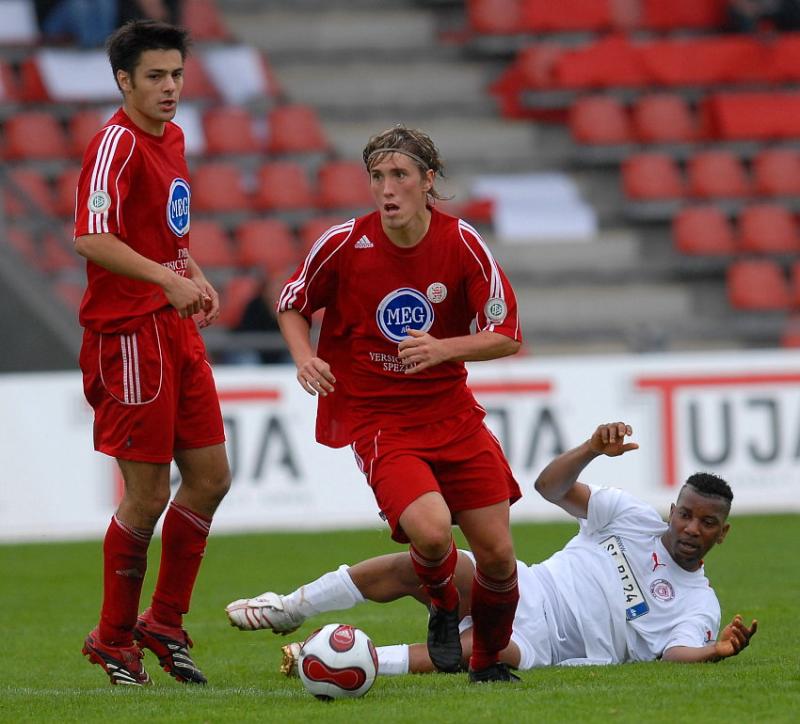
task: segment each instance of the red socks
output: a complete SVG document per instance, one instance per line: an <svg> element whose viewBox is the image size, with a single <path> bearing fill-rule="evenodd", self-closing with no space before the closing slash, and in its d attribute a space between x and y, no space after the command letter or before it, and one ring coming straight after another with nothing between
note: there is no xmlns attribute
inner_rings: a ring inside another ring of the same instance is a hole
<svg viewBox="0 0 800 724"><path fill-rule="evenodd" d="M457 559L457 550L451 538L450 548L447 554L439 560L430 560L421 555L414 547L410 545L410 553L413 566L417 575L430 596L432 602L437 608L451 611L459 604L459 596L458 591L452 581Z"/></svg>
<svg viewBox="0 0 800 724"><path fill-rule="evenodd" d="M484 669L497 662L499 653L508 645L512 631L512 626L519 597L516 569L508 579L498 581L490 578L476 568L472 589L471 613L473 620L473 649L470 661L470 670L477 671Z"/></svg>
<svg viewBox="0 0 800 724"><path fill-rule="evenodd" d="M119 521L115 514L111 520L105 536L103 549L104 559L104 593L98 634L102 642L111 645L129 646L133 641L132 630L137 618L142 585L147 566L147 551L152 532L132 528Z"/></svg>
<svg viewBox="0 0 800 724"><path fill-rule="evenodd" d="M188 611L192 592L205 549L212 520L172 501L167 509L162 528L162 552L159 573L152 603L152 613L155 620L163 625L180 627L182 623L182 615Z"/></svg>

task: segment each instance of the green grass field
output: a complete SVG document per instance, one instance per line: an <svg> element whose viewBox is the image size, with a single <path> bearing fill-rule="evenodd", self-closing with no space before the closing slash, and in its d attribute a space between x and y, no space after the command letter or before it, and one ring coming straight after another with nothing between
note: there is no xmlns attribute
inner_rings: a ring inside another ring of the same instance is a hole
<svg viewBox="0 0 800 724"><path fill-rule="evenodd" d="M101 546L100 542L0 546L0 607L3 629L0 669L0 722L256 722L469 722L492 721L583 722L798 721L800 709L800 566L797 562L800 516L734 517L727 542L710 553L706 569L722 603L724 621L736 613L759 619L760 629L751 646L741 655L718 664L688 665L657 663L522 672L522 685L468 686L464 675L433 675L380 678L364 699L323 703L311 698L298 682L277 674L281 644L289 640L264 632L241 632L229 627L222 608L232 599L269 589L284 592L340 564L399 549L384 532L362 531L315 534L212 535L186 625L196 642L194 654L212 684L203 688L185 688L160 670L152 653L144 658L155 685L138 691L110 686L101 668L89 665L79 652L85 635L96 623L101 595ZM308 622L295 636L300 638L325 622L341 621L362 627L379 644L424 640L426 611L412 600L387 605L369 604ZM518 525L514 529L518 558L540 560L562 545L575 531L571 524ZM144 596L150 595L159 549L154 542Z"/></svg>

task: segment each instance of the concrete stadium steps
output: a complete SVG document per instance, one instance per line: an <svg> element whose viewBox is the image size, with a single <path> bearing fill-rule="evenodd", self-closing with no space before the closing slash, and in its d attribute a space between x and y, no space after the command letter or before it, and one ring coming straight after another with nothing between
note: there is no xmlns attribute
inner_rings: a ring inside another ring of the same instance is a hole
<svg viewBox="0 0 800 724"><path fill-rule="evenodd" d="M402 4L395 3L382 9L370 8L369 13L363 10L329 7L313 9L294 4L290 11L284 2L280 8L271 8L267 2L262 8L242 9L231 8L226 14L226 22L230 30L245 43L263 49L272 58L307 58L322 55L329 57L334 53L339 58L368 54L389 55L405 52L426 53L436 49L436 19L433 13L418 9L402 8Z"/></svg>
<svg viewBox="0 0 800 724"><path fill-rule="evenodd" d="M527 123L509 123L497 118L492 118L446 115L432 117L407 110L369 120L329 120L323 124L338 152L347 158L360 159L363 148L371 135L400 122L413 127L421 127L435 140L445 162L445 172L457 182L455 177L462 177L466 181L476 173L529 171L538 165L537 148L537 127Z"/></svg>

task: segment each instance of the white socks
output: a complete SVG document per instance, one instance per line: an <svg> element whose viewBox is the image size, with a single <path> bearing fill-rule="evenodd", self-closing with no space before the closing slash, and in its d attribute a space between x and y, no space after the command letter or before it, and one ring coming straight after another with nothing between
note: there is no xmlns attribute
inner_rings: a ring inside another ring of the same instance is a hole
<svg viewBox="0 0 800 724"><path fill-rule="evenodd" d="M400 645L382 646L376 647L379 662L378 671L379 675L384 676L401 675L409 673L409 646L406 644L398 644Z"/></svg>
<svg viewBox="0 0 800 724"><path fill-rule="evenodd" d="M295 611L305 618L321 613L331 611L346 610L366 600L355 585L348 572L349 566L341 565L336 571L332 571L309 583L302 586L290 594L282 596L284 603L290 610Z"/></svg>

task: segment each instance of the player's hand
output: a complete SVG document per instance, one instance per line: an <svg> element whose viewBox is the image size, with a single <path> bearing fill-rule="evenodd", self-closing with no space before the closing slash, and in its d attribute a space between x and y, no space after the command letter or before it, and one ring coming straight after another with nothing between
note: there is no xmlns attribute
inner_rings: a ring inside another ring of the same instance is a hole
<svg viewBox="0 0 800 724"><path fill-rule="evenodd" d="M632 427L622 422L615 422L601 425L596 429L589 441L589 445L592 451L598 454L602 454L610 457L619 456L629 451L638 449L639 445L633 442L625 443L624 438L632 435Z"/></svg>
<svg viewBox="0 0 800 724"><path fill-rule="evenodd" d="M756 620L752 620L750 627L745 626L741 615L737 614L728 625L724 627L715 645L717 655L721 658L726 658L736 655L749 645L750 640L757 630L758 624Z"/></svg>
<svg viewBox="0 0 800 724"><path fill-rule="evenodd" d="M334 391L334 387L336 380L330 369L329 365L323 360L317 357L312 357L298 367L297 378L304 390L313 396L317 394L324 396Z"/></svg>
<svg viewBox="0 0 800 724"><path fill-rule="evenodd" d="M195 281L177 274L172 274L168 281L162 288L170 304L178 311L181 318L187 318L202 311L207 303L207 295Z"/></svg>
<svg viewBox="0 0 800 724"><path fill-rule="evenodd" d="M401 361L406 365L405 374L414 374L423 370L439 364L447 360L446 350L443 342L427 333L409 328L408 335L398 346L398 355Z"/></svg>
<svg viewBox="0 0 800 724"><path fill-rule="evenodd" d="M203 275L192 279L202 291L204 296L202 309L200 310L201 316L198 322L199 327L204 328L210 325L219 317L220 307L219 295L213 287Z"/></svg>

